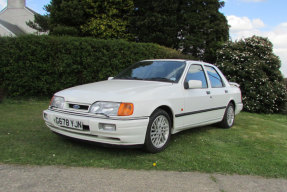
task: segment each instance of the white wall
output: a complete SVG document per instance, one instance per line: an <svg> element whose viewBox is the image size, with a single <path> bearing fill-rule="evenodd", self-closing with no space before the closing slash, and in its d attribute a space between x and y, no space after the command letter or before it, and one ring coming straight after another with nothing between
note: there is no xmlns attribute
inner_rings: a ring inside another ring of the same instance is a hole
<svg viewBox="0 0 287 192"><path fill-rule="evenodd" d="M26 22L30 20L33 21L34 21L34 14L27 9L26 8L18 9L13 9L7 8L7 9L3 11L0 15L0 19L10 23L16 25L21 29L27 33L33 33L37 31L33 29L26 25Z"/></svg>
<svg viewBox="0 0 287 192"><path fill-rule="evenodd" d="M0 36L9 36L11 37L16 36L8 30L3 26L0 24Z"/></svg>
<svg viewBox="0 0 287 192"><path fill-rule="evenodd" d="M10 8L24 8L26 5L26 0L8 0L7 3L7 7Z"/></svg>

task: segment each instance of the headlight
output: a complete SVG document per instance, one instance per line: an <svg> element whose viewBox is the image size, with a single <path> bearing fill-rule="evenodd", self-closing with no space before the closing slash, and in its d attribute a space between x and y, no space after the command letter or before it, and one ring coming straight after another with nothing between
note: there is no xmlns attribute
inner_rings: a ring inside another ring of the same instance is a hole
<svg viewBox="0 0 287 192"><path fill-rule="evenodd" d="M129 103L125 103L107 102L95 102L90 108L89 112L91 113L98 114L102 114L108 116L128 116L133 114L133 104Z"/></svg>
<svg viewBox="0 0 287 192"><path fill-rule="evenodd" d="M63 97L55 96L51 99L50 107L53 107L63 109L64 107L65 99Z"/></svg>

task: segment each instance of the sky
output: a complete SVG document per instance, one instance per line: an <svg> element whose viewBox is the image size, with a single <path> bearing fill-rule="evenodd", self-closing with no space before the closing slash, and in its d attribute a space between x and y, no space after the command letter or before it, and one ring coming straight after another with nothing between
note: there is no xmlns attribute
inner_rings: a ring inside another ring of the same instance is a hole
<svg viewBox="0 0 287 192"><path fill-rule="evenodd" d="M252 35L256 35L266 37L273 43L274 49L274 53L279 56L282 63L281 71L286 78L287 76L287 10L287 0L225 0L225 6L220 10L226 17L230 26L230 36L233 41L243 38L251 37ZM45 14L43 7L48 4L51 0L26 0L26 4L28 7L41 14ZM0 11L7 5L7 0L0 0Z"/></svg>
<svg viewBox="0 0 287 192"><path fill-rule="evenodd" d="M220 10L226 17L230 26L230 36L233 41L248 37L255 35L266 37L273 43L273 50L276 55L279 56L282 63L282 65L280 69L286 79L287 75L287 10L287 0L225 0L225 6Z"/></svg>

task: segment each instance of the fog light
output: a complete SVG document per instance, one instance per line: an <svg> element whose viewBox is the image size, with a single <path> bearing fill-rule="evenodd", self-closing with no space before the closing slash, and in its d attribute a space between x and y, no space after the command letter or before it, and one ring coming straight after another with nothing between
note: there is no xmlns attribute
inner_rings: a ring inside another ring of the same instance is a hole
<svg viewBox="0 0 287 192"><path fill-rule="evenodd" d="M44 119L48 120L48 114L44 113L43 115Z"/></svg>
<svg viewBox="0 0 287 192"><path fill-rule="evenodd" d="M116 131L116 125L115 124L111 124L99 123L99 128L100 130L111 131Z"/></svg>

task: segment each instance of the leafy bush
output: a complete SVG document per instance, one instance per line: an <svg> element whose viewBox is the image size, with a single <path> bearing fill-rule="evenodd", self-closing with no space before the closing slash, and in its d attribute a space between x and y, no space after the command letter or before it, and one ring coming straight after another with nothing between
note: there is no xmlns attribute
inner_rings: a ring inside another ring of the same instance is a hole
<svg viewBox="0 0 287 192"><path fill-rule="evenodd" d="M62 26L60 25L53 28L53 31L50 32L51 35L66 36L64 35L69 36L78 36L79 33L77 29L73 27L67 26Z"/></svg>
<svg viewBox="0 0 287 192"><path fill-rule="evenodd" d="M57 91L62 89L81 84L103 80L110 76L113 76L134 62L145 59L160 58L184 58L185 56L174 50L154 44L146 43L133 43L122 40L100 40L92 38L63 37L43 36L22 36L17 38L5 37L0 38L0 87L3 87L7 95L12 97L25 96L50 96Z"/></svg>
<svg viewBox="0 0 287 192"><path fill-rule="evenodd" d="M286 90L281 72L279 70L281 62L277 56L273 52L273 44L266 38L254 36L253 37L235 42L229 42L224 45L222 49L217 52L217 65L224 73L229 81L233 81L239 83L241 87L243 98L244 107L246 111L264 113L273 113L282 111L284 109Z"/></svg>
<svg viewBox="0 0 287 192"><path fill-rule="evenodd" d="M286 115L287 113L287 93L286 96L286 100L285 107L283 111ZM286 89L287 91L287 78L285 78L284 81L285 83Z"/></svg>

